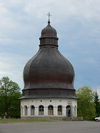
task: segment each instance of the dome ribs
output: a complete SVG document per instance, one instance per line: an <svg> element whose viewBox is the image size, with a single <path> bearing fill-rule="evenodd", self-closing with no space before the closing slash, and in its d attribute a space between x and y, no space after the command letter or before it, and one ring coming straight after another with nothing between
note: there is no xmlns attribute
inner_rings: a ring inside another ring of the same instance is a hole
<svg viewBox="0 0 100 133"><path fill-rule="evenodd" d="M69 61L59 52L58 47L58 39L56 30L49 24L42 30L40 40L39 50L36 55L31 58L26 64L24 68L23 76L24 82L24 86L22 99L25 98L73 98L77 99L75 95L75 90L73 85L74 79L74 71L73 67Z"/></svg>

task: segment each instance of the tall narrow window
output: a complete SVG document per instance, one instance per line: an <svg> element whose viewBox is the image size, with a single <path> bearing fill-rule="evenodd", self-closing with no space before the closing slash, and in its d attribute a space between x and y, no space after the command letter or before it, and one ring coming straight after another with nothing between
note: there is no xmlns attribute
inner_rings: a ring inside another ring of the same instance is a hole
<svg viewBox="0 0 100 133"><path fill-rule="evenodd" d="M25 115L28 115L28 110L26 105L25 108Z"/></svg>
<svg viewBox="0 0 100 133"><path fill-rule="evenodd" d="M48 115L53 115L53 107L54 106L50 105L48 107Z"/></svg>
<svg viewBox="0 0 100 133"><path fill-rule="evenodd" d="M21 107L21 115L23 115L23 107Z"/></svg>
<svg viewBox="0 0 100 133"><path fill-rule="evenodd" d="M44 115L44 106L40 105L39 108L39 115Z"/></svg>
<svg viewBox="0 0 100 133"><path fill-rule="evenodd" d="M74 108L74 116L76 116L76 105Z"/></svg>
<svg viewBox="0 0 100 133"><path fill-rule="evenodd" d="M58 115L62 115L62 106L60 104L58 107Z"/></svg>
<svg viewBox="0 0 100 133"><path fill-rule="evenodd" d="M32 104L31 109L31 115L35 115L35 108Z"/></svg>

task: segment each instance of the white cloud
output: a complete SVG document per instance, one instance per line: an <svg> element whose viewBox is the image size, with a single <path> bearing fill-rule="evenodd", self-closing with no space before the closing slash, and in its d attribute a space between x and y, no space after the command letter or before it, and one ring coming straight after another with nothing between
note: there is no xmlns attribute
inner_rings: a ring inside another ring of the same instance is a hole
<svg viewBox="0 0 100 133"><path fill-rule="evenodd" d="M96 61L92 58L88 58L86 59L87 63L90 63L95 65L96 63Z"/></svg>
<svg viewBox="0 0 100 133"><path fill-rule="evenodd" d="M98 86L93 87L93 89L95 92L96 90L99 96L100 99L100 85Z"/></svg>
<svg viewBox="0 0 100 133"><path fill-rule="evenodd" d="M98 87L99 89L97 89L97 93L98 93L100 99L100 86Z"/></svg>
<svg viewBox="0 0 100 133"><path fill-rule="evenodd" d="M0 54L0 78L5 77L3 76L8 76L9 78L15 82L17 82L20 86L22 90L23 88L23 78L22 80L23 70L26 63L29 58L29 57L24 56L20 55L13 54L7 53L2 53L4 54Z"/></svg>
<svg viewBox="0 0 100 133"><path fill-rule="evenodd" d="M14 81L19 83L22 88L23 84L22 79L22 74L23 68L27 61L36 53L38 49L40 33L42 29L46 26L47 22L47 13L50 12L52 16L51 17L51 25L56 29L58 33L60 49L59 49L71 63L75 65L77 73L76 75L77 85L81 87L87 83L91 83L91 78L95 77L95 80L92 84L99 84L96 79L99 74L100 76L99 66L100 66L99 62L100 52L100 38L99 40L100 32L100 0L63 0L34 0L1 0L0 3L0 53L1 51L0 58L0 73L1 77L5 76L9 76ZM98 71L95 75L95 73L98 69Z"/></svg>

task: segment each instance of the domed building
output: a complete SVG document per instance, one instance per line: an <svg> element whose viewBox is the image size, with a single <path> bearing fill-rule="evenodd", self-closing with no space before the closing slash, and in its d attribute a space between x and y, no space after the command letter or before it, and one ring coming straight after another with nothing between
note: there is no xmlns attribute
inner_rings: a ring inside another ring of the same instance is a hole
<svg viewBox="0 0 100 133"><path fill-rule="evenodd" d="M22 97L20 98L21 102L21 118L25 118L44 117L77 117L77 99L78 99L75 95L75 90L73 85L74 79L74 71L73 67L69 61L59 52L58 47L58 39L56 30L50 25L50 21L48 19L48 25L43 29L41 33L39 49L36 55L31 58L26 64L24 68L23 76L24 82L24 88L22 91Z"/></svg>

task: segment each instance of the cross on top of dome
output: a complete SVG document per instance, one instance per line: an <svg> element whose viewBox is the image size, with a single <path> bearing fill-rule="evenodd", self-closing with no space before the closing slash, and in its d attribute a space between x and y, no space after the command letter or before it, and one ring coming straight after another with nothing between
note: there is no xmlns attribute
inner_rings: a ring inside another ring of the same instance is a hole
<svg viewBox="0 0 100 133"><path fill-rule="evenodd" d="M48 23L50 23L50 15L51 17L50 12L46 15L48 15Z"/></svg>

